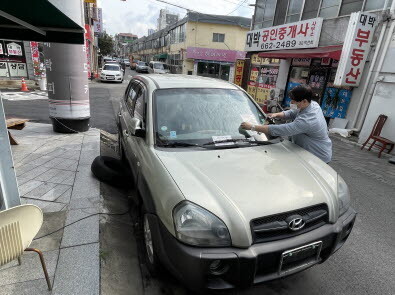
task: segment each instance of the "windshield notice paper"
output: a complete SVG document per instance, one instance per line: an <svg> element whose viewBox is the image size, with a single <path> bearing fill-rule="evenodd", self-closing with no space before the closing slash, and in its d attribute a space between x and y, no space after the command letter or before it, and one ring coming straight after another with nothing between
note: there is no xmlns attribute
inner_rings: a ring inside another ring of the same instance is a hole
<svg viewBox="0 0 395 295"><path fill-rule="evenodd" d="M316 18L312 19L297 22L266 28L250 31L247 33L246 38L245 51L268 51L288 49L309 48L313 48L318 47L323 18Z"/></svg>
<svg viewBox="0 0 395 295"><path fill-rule="evenodd" d="M375 28L377 25L377 17L374 13L359 12L351 14L347 32L346 33L345 41L343 47L341 56L333 85L340 86L352 86L354 87L359 86L365 63L370 50L370 46L373 38Z"/></svg>
<svg viewBox="0 0 395 295"><path fill-rule="evenodd" d="M227 136L212 136L213 142L215 142L215 146L219 146L234 145L234 142L222 142L225 141L232 140L232 137L229 135L225 135Z"/></svg>

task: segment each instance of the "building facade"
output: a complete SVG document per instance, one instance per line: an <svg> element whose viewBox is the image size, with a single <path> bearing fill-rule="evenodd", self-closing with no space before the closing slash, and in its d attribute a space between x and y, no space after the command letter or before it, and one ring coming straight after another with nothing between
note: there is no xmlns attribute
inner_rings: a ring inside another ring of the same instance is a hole
<svg viewBox="0 0 395 295"><path fill-rule="evenodd" d="M177 22L179 20L179 16L175 14L170 13L170 11L166 9L161 9L157 21L157 29L158 31L163 29L172 24Z"/></svg>
<svg viewBox="0 0 395 295"><path fill-rule="evenodd" d="M26 41L0 40L0 80L20 80L23 76L23 78L33 80L35 79L33 62L32 55L32 50L31 43Z"/></svg>
<svg viewBox="0 0 395 295"><path fill-rule="evenodd" d="M133 43L134 41L138 39L138 36L134 34L128 33L120 33L115 35L114 41L114 50L117 56L126 57L129 55L130 47Z"/></svg>
<svg viewBox="0 0 395 295"><path fill-rule="evenodd" d="M97 29L97 23L101 21L101 11L97 8L96 4L92 3L84 2L84 10L85 32L85 48L87 56L87 60L88 64L86 66L89 78L94 76L99 72L98 55L99 57L98 36L95 32Z"/></svg>
<svg viewBox="0 0 395 295"><path fill-rule="evenodd" d="M378 58L387 52L383 40L392 36L390 29L393 15L390 10L392 1L362 0L355 1L341 0L334 1L318 0L256 0L252 28L245 36L246 63L244 69L242 85L255 100L266 109L271 90L276 88L276 94L280 93L279 102L285 106L289 105L290 100L288 93L294 87L301 84L306 84L310 86L329 123L336 118L341 119L347 128L360 132L359 140L364 142L378 114L390 105L395 109L394 100L383 105L383 87L387 89L392 78L382 77L387 83L372 81L372 73L383 71ZM354 84L338 84L335 80L344 69L339 63L347 51L352 35L346 36L349 26L361 26L357 36L366 38L354 38L362 47L367 41L371 42L366 50L361 48L354 50L350 59L354 65L362 65L361 67L345 74L355 79ZM394 72L394 63L382 63L386 66L385 73ZM394 112L386 111L393 118L385 123L394 130ZM360 12L357 20L350 19L350 14ZM395 140L395 133L387 131L386 135ZM380 107L373 107L375 100ZM392 56L392 51L386 55Z"/></svg>
<svg viewBox="0 0 395 295"><path fill-rule="evenodd" d="M135 59L140 59L148 62L152 60L157 60L165 63L169 66L171 73L175 73L204 76L218 78L233 82L235 70L235 64L238 59L244 59L245 55L244 50L244 40L246 32L249 30L251 20L247 18L230 16L221 16L211 15L189 12L183 19L149 36L138 39L133 44L132 49L132 53Z"/></svg>

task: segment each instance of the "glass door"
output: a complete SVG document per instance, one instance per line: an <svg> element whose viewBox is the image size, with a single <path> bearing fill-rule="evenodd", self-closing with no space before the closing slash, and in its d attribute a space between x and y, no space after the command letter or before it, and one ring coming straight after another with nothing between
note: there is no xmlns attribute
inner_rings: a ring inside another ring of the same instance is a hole
<svg viewBox="0 0 395 295"><path fill-rule="evenodd" d="M221 65L220 68L220 74L219 78L226 81L229 81L230 67L230 65Z"/></svg>
<svg viewBox="0 0 395 295"><path fill-rule="evenodd" d="M324 91L326 87L328 77L330 69L331 68L323 67L312 67L310 70L310 74L308 78L308 84L311 88L315 96L314 100L315 100L321 105L322 100L324 95Z"/></svg>

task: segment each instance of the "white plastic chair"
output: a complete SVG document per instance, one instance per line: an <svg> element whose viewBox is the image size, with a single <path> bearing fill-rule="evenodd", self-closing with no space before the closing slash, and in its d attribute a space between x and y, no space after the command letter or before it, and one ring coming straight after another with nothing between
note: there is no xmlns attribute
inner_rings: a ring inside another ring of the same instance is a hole
<svg viewBox="0 0 395 295"><path fill-rule="evenodd" d="M39 255L42 266L49 290L53 290L52 289L47 270L42 252L40 250L32 248L28 248L34 238L41 228L43 221L43 213L39 207L32 205L21 205L0 212L0 266L8 263L17 258L20 265L21 263L20 257L23 255L23 251L34 251Z"/></svg>

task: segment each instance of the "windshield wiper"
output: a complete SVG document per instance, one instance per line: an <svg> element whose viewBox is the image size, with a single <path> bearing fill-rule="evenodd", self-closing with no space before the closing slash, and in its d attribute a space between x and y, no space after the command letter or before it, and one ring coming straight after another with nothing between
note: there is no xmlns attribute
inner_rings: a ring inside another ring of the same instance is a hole
<svg viewBox="0 0 395 295"><path fill-rule="evenodd" d="M201 147L200 145L196 144L189 143L183 142L171 141L173 142L164 142L160 143L159 147L191 147L193 146L197 147Z"/></svg>
<svg viewBox="0 0 395 295"><path fill-rule="evenodd" d="M230 139L218 141L212 141L204 144L201 146L220 144L217 146L230 146L228 145L220 145L223 143L232 143L236 144L239 142L254 144L259 145L269 145L284 141L281 139L277 139L277 138L274 140L261 141L246 139Z"/></svg>
<svg viewBox="0 0 395 295"><path fill-rule="evenodd" d="M212 145L219 144L219 146L227 146L225 145L221 145L224 143L236 143L241 141L242 142L247 142L251 143L255 142L247 139L227 139L225 140L213 141L202 144L202 146Z"/></svg>

